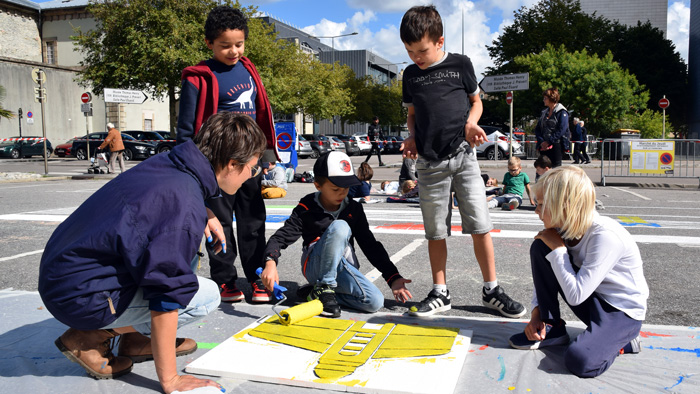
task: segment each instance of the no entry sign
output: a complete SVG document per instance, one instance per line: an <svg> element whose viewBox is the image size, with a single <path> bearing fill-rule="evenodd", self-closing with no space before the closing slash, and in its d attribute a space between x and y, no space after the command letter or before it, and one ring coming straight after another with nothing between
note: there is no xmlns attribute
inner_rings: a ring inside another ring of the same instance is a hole
<svg viewBox="0 0 700 394"><path fill-rule="evenodd" d="M90 93L86 92L81 95L81 101L84 103L88 103L90 102L92 97Z"/></svg>
<svg viewBox="0 0 700 394"><path fill-rule="evenodd" d="M506 101L508 105L511 105L513 100L513 94L512 92L508 92L506 95Z"/></svg>
<svg viewBox="0 0 700 394"><path fill-rule="evenodd" d="M669 107L670 103L669 99L663 98L659 100L658 104L660 108L664 109L668 107Z"/></svg>

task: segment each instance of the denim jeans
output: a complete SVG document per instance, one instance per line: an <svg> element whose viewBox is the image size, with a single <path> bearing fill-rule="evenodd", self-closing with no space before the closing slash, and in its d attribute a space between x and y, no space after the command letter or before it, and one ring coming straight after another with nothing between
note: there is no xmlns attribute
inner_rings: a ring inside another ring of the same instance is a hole
<svg viewBox="0 0 700 394"><path fill-rule="evenodd" d="M199 289L190 302L185 308L178 310L178 328L201 319L216 309L220 302L220 298L219 289L215 282L209 279L197 277L199 284ZM111 324L101 328L106 329L111 329L131 326L141 334L149 336L151 332L151 312L149 309L149 301L144 299L142 289L139 288L127 309Z"/></svg>
<svg viewBox="0 0 700 394"><path fill-rule="evenodd" d="M380 290L359 271L346 257L346 249L349 245L349 241L352 234L350 227L344 220L335 220L326 230L314 246L303 269L303 274L311 285L324 284L334 287L337 299L340 305L366 312L376 312L384 305L384 297Z"/></svg>

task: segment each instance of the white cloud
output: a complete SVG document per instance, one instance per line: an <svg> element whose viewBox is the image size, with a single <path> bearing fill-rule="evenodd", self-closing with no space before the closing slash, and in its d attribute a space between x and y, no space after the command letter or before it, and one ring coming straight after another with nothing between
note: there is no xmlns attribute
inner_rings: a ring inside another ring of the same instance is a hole
<svg viewBox="0 0 700 394"><path fill-rule="evenodd" d="M357 0L347 0L348 7L359 9L367 9L379 12L385 12L390 13L399 12L403 13L404 12L413 6L418 5L426 5L431 4L431 0Z"/></svg>
<svg viewBox="0 0 700 394"><path fill-rule="evenodd" d="M357 31L359 35L348 37L337 38L334 43L336 49L367 49L391 62L408 62L403 68L411 63L400 38L399 29L400 17L395 23L385 25L376 31L376 12L379 8L397 10L403 13L412 5L427 3L429 1L404 1L348 0L349 5L359 7L364 4L371 5L342 22L334 22L324 19L318 24L302 28L308 33L319 36L345 34ZM499 34L490 31L485 11L477 8L476 2L460 0L433 0L445 24L446 49L451 52L462 53L462 8L464 12L464 53L472 59L478 80L486 68L493 65L486 49ZM329 39L324 39L324 43L331 44Z"/></svg>
<svg viewBox="0 0 700 394"><path fill-rule="evenodd" d="M688 57L689 39L690 7L689 2L674 2L668 7L667 22L667 38L675 44L677 50L683 59L687 62Z"/></svg>

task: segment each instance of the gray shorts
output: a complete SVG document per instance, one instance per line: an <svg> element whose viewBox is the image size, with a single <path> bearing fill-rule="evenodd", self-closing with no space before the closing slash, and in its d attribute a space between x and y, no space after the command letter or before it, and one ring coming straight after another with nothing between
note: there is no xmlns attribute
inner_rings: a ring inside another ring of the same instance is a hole
<svg viewBox="0 0 700 394"><path fill-rule="evenodd" d="M455 152L446 159L431 161L419 156L417 164L420 204L427 240L439 240L447 238L451 233L451 192L453 191L458 202L463 234L485 234L493 229L486 200L485 188L476 156L476 151L465 142Z"/></svg>

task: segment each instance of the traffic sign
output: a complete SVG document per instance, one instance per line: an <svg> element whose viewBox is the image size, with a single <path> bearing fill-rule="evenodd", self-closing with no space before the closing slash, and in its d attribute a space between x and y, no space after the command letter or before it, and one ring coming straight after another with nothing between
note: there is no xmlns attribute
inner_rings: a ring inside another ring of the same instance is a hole
<svg viewBox="0 0 700 394"><path fill-rule="evenodd" d="M490 93L510 91L525 90L529 90L529 73L520 73L518 74L492 75L484 77L479 83L480 88L486 93Z"/></svg>
<svg viewBox="0 0 700 394"><path fill-rule="evenodd" d="M664 97L665 98L660 99L658 103L659 107L663 109L665 109L670 106L670 101Z"/></svg>
<svg viewBox="0 0 700 394"><path fill-rule="evenodd" d="M105 102L115 103L119 103L140 104L146 101L148 98L142 91L117 89L105 88L104 91Z"/></svg>
<svg viewBox="0 0 700 394"><path fill-rule="evenodd" d="M34 82L38 84L41 83L46 82L46 75L44 71L40 69L36 68L34 68L31 73L32 78Z"/></svg>
<svg viewBox="0 0 700 394"><path fill-rule="evenodd" d="M86 92L81 95L81 101L86 104L90 102L92 98L92 95L88 92ZM85 112L84 110L83 112Z"/></svg>
<svg viewBox="0 0 700 394"><path fill-rule="evenodd" d="M510 90L506 95L506 103L509 105L511 105L513 100L513 94Z"/></svg>
<svg viewBox="0 0 700 394"><path fill-rule="evenodd" d="M83 103L85 104L81 104L81 112L85 113L89 113L91 111L92 107L93 106L89 103Z"/></svg>

